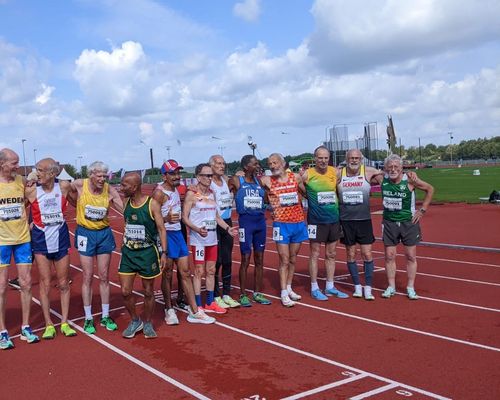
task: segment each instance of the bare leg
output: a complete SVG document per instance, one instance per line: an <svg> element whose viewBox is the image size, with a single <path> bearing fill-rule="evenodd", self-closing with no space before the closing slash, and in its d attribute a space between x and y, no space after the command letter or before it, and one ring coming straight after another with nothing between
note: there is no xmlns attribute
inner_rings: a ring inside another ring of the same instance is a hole
<svg viewBox="0 0 500 400"><path fill-rule="evenodd" d="M193 280L191 278L191 274L189 268L189 264L188 257L186 256L178 259L177 264L177 268L181 275L181 281L179 281L179 286L183 286L185 294L187 301L190 306L193 313L197 313L198 309L195 299L194 294L195 292L193 284Z"/></svg>
<svg viewBox="0 0 500 400"><path fill-rule="evenodd" d="M31 264L22 264L17 266L18 272L19 281L21 290L21 294L22 318L22 325L29 325L30 310L31 308L32 292L31 288L32 284L31 277Z"/></svg>
<svg viewBox="0 0 500 400"><path fill-rule="evenodd" d="M326 243L325 248L325 262L326 276L326 280L329 282L333 282L334 278L335 268L336 252L336 248L338 241L334 241L336 242Z"/></svg>
<svg viewBox="0 0 500 400"><path fill-rule="evenodd" d="M282 291L287 289L286 288L288 280L289 266L289 244L277 244L277 249L279 256L279 271L280 287Z"/></svg>
<svg viewBox="0 0 500 400"><path fill-rule="evenodd" d="M84 306L90 306L92 303L92 289L93 267L93 257L85 256L80 254L80 258L81 266L83 271L82 274L82 298Z"/></svg>
<svg viewBox="0 0 500 400"><path fill-rule="evenodd" d="M8 267L0 267L0 331L6 330L5 321L5 308L8 283Z"/></svg>
<svg viewBox="0 0 500 400"><path fill-rule="evenodd" d="M416 250L416 246L404 246L406 258L407 260L407 271L408 281L407 286L414 289L414 285L417 271Z"/></svg>
<svg viewBox="0 0 500 400"><path fill-rule="evenodd" d="M166 267L163 272L161 278L161 288L165 304L165 308L168 309L172 308L171 294L172 282L172 276L174 260L169 258L168 257Z"/></svg>
<svg viewBox="0 0 500 400"><path fill-rule="evenodd" d="M111 256L110 252L105 254L101 254L97 255L98 274L100 281L100 286L99 284L101 300L102 304L109 304L110 295L109 274L109 268Z"/></svg>
<svg viewBox="0 0 500 400"><path fill-rule="evenodd" d="M150 322L153 314L155 304L154 291L154 279L142 279L142 283L144 291L144 322Z"/></svg>
<svg viewBox="0 0 500 400"><path fill-rule="evenodd" d="M250 261L250 259L251 253L247 254L241 254L241 262L239 271L239 275L240 291L241 295L244 295L246 292L247 271Z"/></svg>
<svg viewBox="0 0 500 400"><path fill-rule="evenodd" d="M395 280L396 274L396 250L397 250L396 246L386 246L385 249L386 272L389 286L396 288L396 284Z"/></svg>
<svg viewBox="0 0 500 400"><path fill-rule="evenodd" d="M55 262L56 271L58 282L58 287L60 291L62 322L63 323L67 322L68 318L70 299L70 289L68 276L69 270L69 255L67 255L59 260Z"/></svg>
<svg viewBox="0 0 500 400"><path fill-rule="evenodd" d="M45 326L53 325L50 314L50 304L49 297L51 277L51 272L50 268L52 264L52 261L48 260L46 256L41 254L35 254L35 258L39 273L40 289L40 299L42 311L45 321Z"/></svg>
<svg viewBox="0 0 500 400"><path fill-rule="evenodd" d="M263 288L263 261L264 253L262 252L254 252L254 260L255 268L254 273L255 291L261 293Z"/></svg>
<svg viewBox="0 0 500 400"><path fill-rule="evenodd" d="M321 242L312 242L311 240L310 245L310 250L309 267L309 271L311 283L317 283L318 265L318 259L320 255Z"/></svg>
<svg viewBox="0 0 500 400"><path fill-rule="evenodd" d="M124 302L125 307L127 310L130 316L133 320L138 318L137 317L135 302L135 297L133 293L133 287L135 275L127 275L119 274L121 285L122 294Z"/></svg>

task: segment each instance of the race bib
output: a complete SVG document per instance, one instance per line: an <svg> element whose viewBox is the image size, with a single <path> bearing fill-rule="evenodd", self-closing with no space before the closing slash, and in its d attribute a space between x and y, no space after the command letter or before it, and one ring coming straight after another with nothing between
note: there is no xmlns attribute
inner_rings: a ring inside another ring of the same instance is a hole
<svg viewBox="0 0 500 400"><path fill-rule="evenodd" d="M384 208L390 211L397 211L402 210L402 199L398 198L384 197L383 202L383 204Z"/></svg>
<svg viewBox="0 0 500 400"><path fill-rule="evenodd" d="M280 234L280 228L278 227L273 227L273 240L275 241L279 241L283 239L283 238Z"/></svg>
<svg viewBox="0 0 500 400"><path fill-rule="evenodd" d="M212 231L216 230L217 224L216 220L204 220L203 222L203 226L205 227L207 231Z"/></svg>
<svg viewBox="0 0 500 400"><path fill-rule="evenodd" d="M343 203L348 204L362 204L363 202L363 193L360 191L349 191L351 192L346 192L342 193L342 195Z"/></svg>
<svg viewBox="0 0 500 400"><path fill-rule="evenodd" d="M87 248L87 244L88 238L84 236L78 235L77 238L77 243L78 251L85 252L86 252Z"/></svg>
<svg viewBox="0 0 500 400"><path fill-rule="evenodd" d="M64 220L63 214L60 210L59 212L43 213L41 215L41 220L43 224L43 225L47 226L63 224Z"/></svg>
<svg viewBox="0 0 500 400"><path fill-rule="evenodd" d="M219 208L220 210L224 210L229 209L232 207L232 199L230 195L222 197L221 197L218 202Z"/></svg>
<svg viewBox="0 0 500 400"><path fill-rule="evenodd" d="M280 206L284 207L297 205L298 203L298 195L297 191L292 193L285 193L279 194L279 202Z"/></svg>
<svg viewBox="0 0 500 400"><path fill-rule="evenodd" d="M194 255L195 261L205 261L205 248L202 246L196 246Z"/></svg>
<svg viewBox="0 0 500 400"><path fill-rule="evenodd" d="M23 205L17 204L16 205L6 206L1 207L0 210L0 219L1 221L5 221L21 219L22 215L22 209Z"/></svg>
<svg viewBox="0 0 500 400"><path fill-rule="evenodd" d="M246 196L244 198L244 208L250 210L258 210L262 209L262 197L258 197Z"/></svg>
<svg viewBox="0 0 500 400"><path fill-rule="evenodd" d="M308 235L309 239L316 239L317 237L317 225L308 225Z"/></svg>
<svg viewBox="0 0 500 400"><path fill-rule="evenodd" d="M333 191L329 191L327 192L318 192L317 194L318 204L321 206L335 204L336 202L336 193Z"/></svg>
<svg viewBox="0 0 500 400"><path fill-rule="evenodd" d="M245 242L245 230L244 228L240 228L238 229L239 235L239 242Z"/></svg>
<svg viewBox="0 0 500 400"><path fill-rule="evenodd" d="M85 208L85 213L84 211L85 218L91 221L100 221L104 220L107 214L107 208L88 205L86 205Z"/></svg>
<svg viewBox="0 0 500 400"><path fill-rule="evenodd" d="M145 226L143 225L130 224L126 224L125 229L125 237L127 240L140 241L145 241L146 237L146 233Z"/></svg>

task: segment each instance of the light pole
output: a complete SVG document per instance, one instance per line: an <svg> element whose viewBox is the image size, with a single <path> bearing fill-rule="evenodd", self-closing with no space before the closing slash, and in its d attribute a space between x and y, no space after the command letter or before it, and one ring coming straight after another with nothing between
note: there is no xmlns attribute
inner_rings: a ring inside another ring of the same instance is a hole
<svg viewBox="0 0 500 400"><path fill-rule="evenodd" d="M36 153L37 149L35 148L33 149L34 155L34 165L36 166L37 161L36 158Z"/></svg>
<svg viewBox="0 0 500 400"><path fill-rule="evenodd" d="M223 157L223 150L227 147L222 146L218 146L218 148L222 157Z"/></svg>
<svg viewBox="0 0 500 400"><path fill-rule="evenodd" d="M170 159L170 154L171 146L165 146L165 147L167 151L168 159Z"/></svg>
<svg viewBox="0 0 500 400"><path fill-rule="evenodd" d="M251 148L253 156L255 156L255 150L257 147L257 145L253 140L252 136L248 136L248 146Z"/></svg>
<svg viewBox="0 0 500 400"><path fill-rule="evenodd" d="M27 175L26 166L25 149L24 143L28 140L26 139L22 139L22 145L23 157L24 171L24 175L25 179Z"/></svg>
<svg viewBox="0 0 500 400"><path fill-rule="evenodd" d="M83 156L79 155L81 156L78 156L78 158L80 161L80 176L82 176L82 170L81 172L82 168L82 160Z"/></svg>
<svg viewBox="0 0 500 400"><path fill-rule="evenodd" d="M450 137L450 165L454 164L453 163L453 149L452 144L453 136L453 132L449 131L448 134Z"/></svg>

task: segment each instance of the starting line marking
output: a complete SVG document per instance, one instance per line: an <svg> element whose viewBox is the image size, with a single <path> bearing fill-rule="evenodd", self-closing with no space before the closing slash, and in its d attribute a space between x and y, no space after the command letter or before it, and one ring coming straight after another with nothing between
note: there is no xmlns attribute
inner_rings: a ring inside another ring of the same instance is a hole
<svg viewBox="0 0 500 400"><path fill-rule="evenodd" d="M358 380L365 378L368 375L364 374L358 374L360 375L355 375L345 379L338 381L312 389L307 391L283 398L280 400L295 400L315 394L319 393L326 390L352 382Z"/></svg>
<svg viewBox="0 0 500 400"><path fill-rule="evenodd" d="M361 394L350 398L350 400L359 400L364 399L373 395L382 393L390 390L394 388L398 387L398 385L393 383L394 384L389 384L373 390Z"/></svg>

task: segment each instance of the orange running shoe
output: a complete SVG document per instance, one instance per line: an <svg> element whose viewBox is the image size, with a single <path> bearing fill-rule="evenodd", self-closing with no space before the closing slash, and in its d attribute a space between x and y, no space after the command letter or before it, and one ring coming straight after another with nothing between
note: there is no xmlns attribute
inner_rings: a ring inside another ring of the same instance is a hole
<svg viewBox="0 0 500 400"><path fill-rule="evenodd" d="M206 313L210 313L223 314L227 313L227 309L225 309L221 307L214 301L209 305L205 305L203 308L203 309Z"/></svg>

